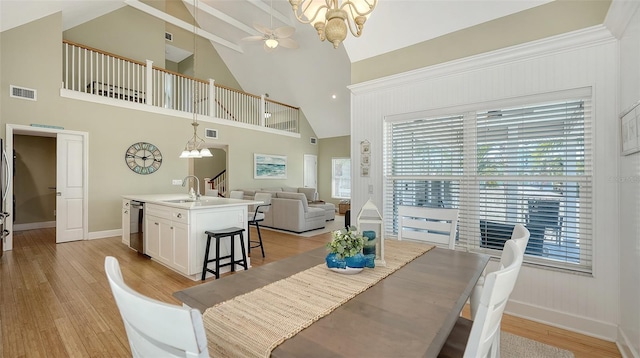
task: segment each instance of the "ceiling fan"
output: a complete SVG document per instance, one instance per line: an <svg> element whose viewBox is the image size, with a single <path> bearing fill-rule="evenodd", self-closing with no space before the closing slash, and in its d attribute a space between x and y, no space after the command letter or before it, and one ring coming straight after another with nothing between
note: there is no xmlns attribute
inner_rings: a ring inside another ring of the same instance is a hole
<svg viewBox="0 0 640 358"><path fill-rule="evenodd" d="M253 26L256 30L262 34L243 38L246 41L263 41L264 49L268 52L273 51L276 47L281 46L285 48L289 48L294 49L298 48L298 43L289 36L293 35L295 28L290 26L279 27L274 29L273 26L273 0L271 2L271 24L270 28L254 23Z"/></svg>

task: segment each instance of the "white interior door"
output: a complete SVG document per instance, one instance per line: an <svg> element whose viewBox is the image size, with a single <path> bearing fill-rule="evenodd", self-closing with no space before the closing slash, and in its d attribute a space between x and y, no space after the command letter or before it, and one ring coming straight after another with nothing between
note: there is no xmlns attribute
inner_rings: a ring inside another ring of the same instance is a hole
<svg viewBox="0 0 640 358"><path fill-rule="evenodd" d="M57 136L57 176L56 183L57 189L56 212L56 242L59 243L83 239L84 227L84 146L84 137L81 135L59 133Z"/></svg>
<svg viewBox="0 0 640 358"><path fill-rule="evenodd" d="M314 188L318 189L317 182L317 156L313 155L305 154L304 157L304 172L303 179L304 183L303 184L304 187Z"/></svg>

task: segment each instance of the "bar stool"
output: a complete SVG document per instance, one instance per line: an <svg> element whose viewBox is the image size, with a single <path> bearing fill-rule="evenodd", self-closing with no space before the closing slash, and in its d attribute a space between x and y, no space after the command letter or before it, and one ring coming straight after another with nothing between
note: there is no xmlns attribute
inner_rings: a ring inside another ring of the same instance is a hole
<svg viewBox="0 0 640 358"><path fill-rule="evenodd" d="M231 271L235 273L235 265L239 264L243 266L245 270L248 270L247 259L245 248L243 235L244 229L236 227L231 227L208 231L204 231L207 236L207 240L202 273L201 280L205 280L206 272L212 272L218 280L220 267L231 266ZM229 237L231 241L231 251L229 255L220 257L220 239ZM238 260L234 260L235 248L234 238L236 235L240 235L242 258ZM209 259L209 252L211 239L215 237L216 257L212 259ZM215 270L210 269L206 266L211 262L215 262ZM228 263L220 264L220 261L226 259L230 259Z"/></svg>

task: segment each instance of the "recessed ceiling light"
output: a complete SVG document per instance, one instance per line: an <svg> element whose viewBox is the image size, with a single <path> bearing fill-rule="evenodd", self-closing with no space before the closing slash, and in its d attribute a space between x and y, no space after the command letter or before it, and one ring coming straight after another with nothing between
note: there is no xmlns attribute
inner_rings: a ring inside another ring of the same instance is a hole
<svg viewBox="0 0 640 358"><path fill-rule="evenodd" d="M336 99L337 97L334 93L331 97L332 99Z"/></svg>

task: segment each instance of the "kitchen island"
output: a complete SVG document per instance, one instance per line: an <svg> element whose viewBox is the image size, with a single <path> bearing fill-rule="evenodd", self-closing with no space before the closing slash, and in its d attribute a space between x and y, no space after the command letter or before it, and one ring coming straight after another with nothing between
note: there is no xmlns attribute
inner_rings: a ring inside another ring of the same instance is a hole
<svg viewBox="0 0 640 358"><path fill-rule="evenodd" d="M262 203L258 201L203 196L197 200L189 198L187 194L148 194L146 195L124 195L122 216L123 234L122 240L124 244L129 245L131 236L136 234L135 230L138 217L130 216L132 201L144 203L143 216L142 222L139 226L143 233L143 253L158 262L194 280L200 280L207 236L204 231L232 227L240 227L245 229L244 242L245 246L248 250L248 227L247 222L248 206ZM220 255L224 256L230 253L230 239L222 239L220 249ZM239 237L235 236L236 245L235 260L241 259L241 255ZM211 248L209 260L216 256L215 248ZM220 271L229 271L231 267L227 266ZM208 273L208 277L213 275Z"/></svg>

